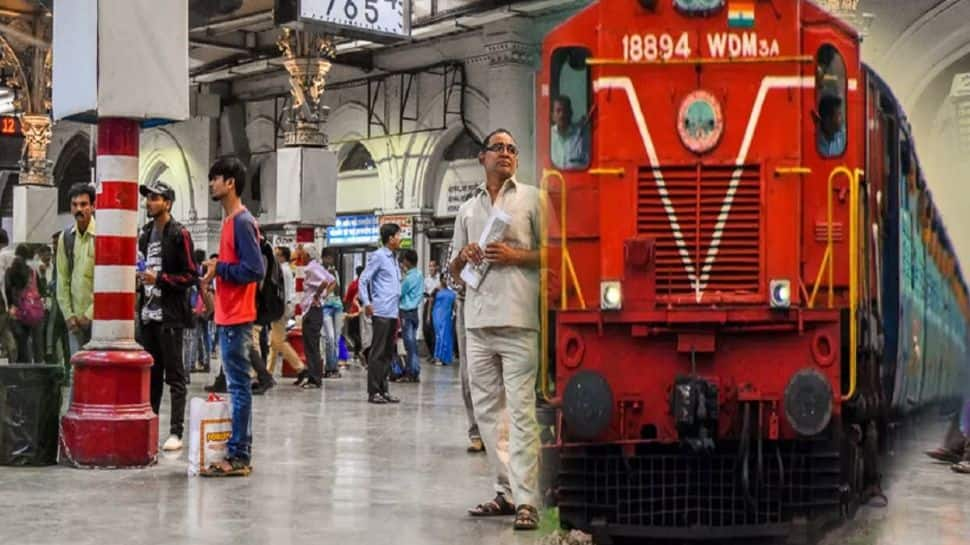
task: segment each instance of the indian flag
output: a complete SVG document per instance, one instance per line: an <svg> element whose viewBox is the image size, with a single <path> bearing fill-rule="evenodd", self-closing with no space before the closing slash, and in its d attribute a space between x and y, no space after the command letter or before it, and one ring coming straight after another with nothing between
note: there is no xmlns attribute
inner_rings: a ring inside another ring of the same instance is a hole
<svg viewBox="0 0 970 545"><path fill-rule="evenodd" d="M736 28L750 28L754 27L755 19L755 8L753 3L749 2L732 2L729 4L728 15L728 21L729 27Z"/></svg>

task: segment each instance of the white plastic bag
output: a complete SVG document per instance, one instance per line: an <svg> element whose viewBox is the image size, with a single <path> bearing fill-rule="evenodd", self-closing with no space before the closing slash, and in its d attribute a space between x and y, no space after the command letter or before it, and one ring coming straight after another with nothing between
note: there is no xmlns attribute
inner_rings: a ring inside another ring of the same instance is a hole
<svg viewBox="0 0 970 545"><path fill-rule="evenodd" d="M190 403L189 446L189 452L188 475L193 476L197 475L211 464L219 462L227 456L227 445L231 435L231 408L228 399L211 393L208 399L198 398L193 398Z"/></svg>

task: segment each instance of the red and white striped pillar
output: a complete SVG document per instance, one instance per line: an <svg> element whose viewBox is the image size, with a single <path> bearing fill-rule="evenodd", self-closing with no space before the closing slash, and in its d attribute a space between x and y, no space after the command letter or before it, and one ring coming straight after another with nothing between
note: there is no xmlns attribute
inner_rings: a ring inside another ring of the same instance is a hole
<svg viewBox="0 0 970 545"><path fill-rule="evenodd" d="M297 319L298 324L302 323L298 320L302 313L302 309L299 303L303 297L304 283L306 262L302 258L299 262L294 262L295 280L295 292L298 303L295 308L294 318ZM299 326L288 332L287 339L305 363L306 360L302 342L302 331L301 326ZM314 228L310 227L308 228L297 228L295 244L313 244L315 235ZM284 377L293 377L297 376L297 371L291 367L284 357L283 364L282 373Z"/></svg>
<svg viewBox="0 0 970 545"><path fill-rule="evenodd" d="M73 465L99 467L135 467L149 465L156 460L158 441L158 418L151 409L149 396L152 359L134 340L137 241L139 125L137 120L104 117L98 121L97 160L98 187L96 209L94 292L94 316L91 342L71 358L76 373L70 409L62 420L62 455Z"/></svg>
<svg viewBox="0 0 970 545"><path fill-rule="evenodd" d="M97 165L98 184L94 289L94 316L91 345L103 348L134 348L135 304L139 193L138 189L139 141L139 126L137 121L113 118L98 122Z"/></svg>

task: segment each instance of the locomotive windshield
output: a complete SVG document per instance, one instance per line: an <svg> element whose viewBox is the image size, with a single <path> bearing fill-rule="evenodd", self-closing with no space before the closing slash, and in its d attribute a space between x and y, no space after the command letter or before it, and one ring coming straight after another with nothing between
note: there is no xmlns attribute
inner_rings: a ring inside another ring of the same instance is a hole
<svg viewBox="0 0 970 545"><path fill-rule="evenodd" d="M843 58L832 45L824 45L819 50L817 56L816 83L816 108L815 113L817 150L822 157L829 158L841 156L846 148L846 131L845 102L846 74Z"/></svg>
<svg viewBox="0 0 970 545"><path fill-rule="evenodd" d="M722 8L724 4L724 0L674 0L675 7L682 12L689 14L706 15Z"/></svg>
<svg viewBox="0 0 970 545"><path fill-rule="evenodd" d="M582 170L588 167L590 162L590 120L587 114L590 102L590 85L589 70L585 60L591 55L587 49L579 47L567 47L556 50L552 58L551 68L552 98L550 102L550 155L552 163L556 168L564 170Z"/></svg>

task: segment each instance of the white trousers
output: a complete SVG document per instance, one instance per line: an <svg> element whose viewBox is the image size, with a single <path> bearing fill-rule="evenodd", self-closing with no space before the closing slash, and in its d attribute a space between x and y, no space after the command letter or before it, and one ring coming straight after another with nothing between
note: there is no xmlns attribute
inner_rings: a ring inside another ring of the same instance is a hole
<svg viewBox="0 0 970 545"><path fill-rule="evenodd" d="M478 328L467 330L468 371L475 415L488 458L497 475L496 491L510 496L514 504L539 507L538 480L540 438L535 406L536 400L535 385L538 363L538 331L519 328ZM500 455L500 439L506 407L508 411L508 461Z"/></svg>

